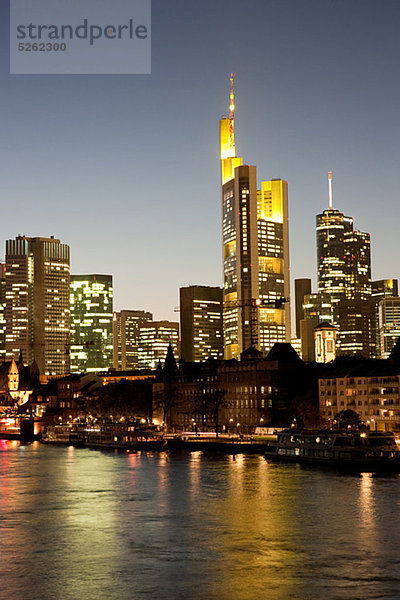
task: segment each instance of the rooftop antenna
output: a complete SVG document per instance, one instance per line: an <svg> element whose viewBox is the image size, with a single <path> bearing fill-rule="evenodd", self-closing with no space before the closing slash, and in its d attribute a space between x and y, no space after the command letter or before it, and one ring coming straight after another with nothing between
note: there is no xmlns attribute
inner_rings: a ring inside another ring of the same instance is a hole
<svg viewBox="0 0 400 600"><path fill-rule="evenodd" d="M230 78L230 113L229 117L230 121L230 146L234 146L234 112L235 108L234 101L233 77L233 73L231 73Z"/></svg>
<svg viewBox="0 0 400 600"><path fill-rule="evenodd" d="M331 209L333 208L332 197L332 173L330 170L328 173L328 180L329 198L329 209Z"/></svg>

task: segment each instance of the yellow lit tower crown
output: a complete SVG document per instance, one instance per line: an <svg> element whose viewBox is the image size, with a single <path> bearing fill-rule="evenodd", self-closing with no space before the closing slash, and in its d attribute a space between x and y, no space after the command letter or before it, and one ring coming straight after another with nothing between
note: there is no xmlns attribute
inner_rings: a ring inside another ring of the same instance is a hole
<svg viewBox="0 0 400 600"><path fill-rule="evenodd" d="M231 73L230 82L230 112L229 117L223 117L220 121L220 148L221 170L221 179L222 185L234 178L234 168L243 164L242 158L236 157L236 153L234 137L234 113L235 107L234 102L233 79L233 73Z"/></svg>

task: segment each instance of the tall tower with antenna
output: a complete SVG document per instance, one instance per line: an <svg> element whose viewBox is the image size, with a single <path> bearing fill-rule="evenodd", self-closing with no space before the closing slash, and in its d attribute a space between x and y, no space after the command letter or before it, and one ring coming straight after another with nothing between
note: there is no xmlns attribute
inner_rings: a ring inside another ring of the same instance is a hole
<svg viewBox="0 0 400 600"><path fill-rule="evenodd" d="M279 179L261 182L261 189L257 191L257 170L255 166L243 165L243 160L236 155L234 124L235 104L234 100L233 73L230 80L229 116L220 119L220 146L223 226L224 316L224 354L226 359L239 358L241 352L254 345L266 354L276 342L290 341L290 304L276 306L277 301L282 298L289 298L289 264L287 182ZM254 304L259 301L258 318L254 319Z"/></svg>
<svg viewBox="0 0 400 600"><path fill-rule="evenodd" d="M366 355L370 353L369 344L368 303L371 297L370 234L354 229L353 218L346 216L337 209L333 209L332 180L332 171L328 172L328 200L329 208L316 216L318 300L319 305L324 307L320 319L328 320L339 326L338 343L338 351L342 354L360 353Z"/></svg>

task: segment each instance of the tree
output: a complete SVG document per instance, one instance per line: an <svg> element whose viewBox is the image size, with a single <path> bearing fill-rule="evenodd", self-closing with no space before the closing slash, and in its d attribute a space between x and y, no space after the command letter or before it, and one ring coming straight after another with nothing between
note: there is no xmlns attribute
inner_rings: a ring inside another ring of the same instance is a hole
<svg viewBox="0 0 400 600"><path fill-rule="evenodd" d="M215 389L206 387L204 388L205 406L206 412L212 417L214 424L215 428L216 438L220 437L219 436L220 410L229 406L230 404L225 398L227 391L223 389Z"/></svg>
<svg viewBox="0 0 400 600"><path fill-rule="evenodd" d="M358 429L361 424L361 420L360 415L356 412L349 409L340 411L335 417L335 420L339 428L347 428L349 427Z"/></svg>
<svg viewBox="0 0 400 600"><path fill-rule="evenodd" d="M119 419L123 417L128 419L143 418L150 419L152 414L152 385L150 381L131 381L123 380L116 383L111 383L101 388L95 390L92 395L88 398L86 405L88 412L96 416L107 419L111 416L115 417Z"/></svg>

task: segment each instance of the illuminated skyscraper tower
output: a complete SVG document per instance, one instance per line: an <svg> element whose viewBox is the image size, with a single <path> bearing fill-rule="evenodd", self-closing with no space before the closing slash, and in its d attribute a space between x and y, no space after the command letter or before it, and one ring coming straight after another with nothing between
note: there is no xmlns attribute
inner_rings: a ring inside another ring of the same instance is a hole
<svg viewBox="0 0 400 600"><path fill-rule="evenodd" d="M329 208L316 216L318 283L318 294L321 305L325 305L325 314L319 319L328 320L339 326L338 341L338 352L344 354L361 353L365 355L370 355L371 331L371 272L370 249L370 234L353 229L353 218L347 216L333 208L332 195L332 172L328 176L329 192Z"/></svg>
<svg viewBox="0 0 400 600"><path fill-rule="evenodd" d="M70 336L70 307L69 303L70 281L70 259L69 246L52 237L45 238L18 236L15 240L6 240L6 358L17 358L21 349L24 363L31 364L35 359L42 375L62 375L69 372L70 362L69 352Z"/></svg>
<svg viewBox="0 0 400 600"><path fill-rule="evenodd" d="M273 303L284 297L289 298L289 259L287 182L277 179L261 182L261 189L257 191L257 174L255 166L243 165L243 159L236 156L234 133L234 112L233 75L230 77L230 116L220 119L220 147L223 226L224 312L224 339L225 359L238 358L242 351L253 345L266 352L277 342L290 341L290 312L289 303L279 307L274 306L255 308L254 303L258 298L267 303Z"/></svg>
<svg viewBox="0 0 400 600"><path fill-rule="evenodd" d="M87 372L94 372L111 368L113 363L113 284L111 275L95 274L87 275L72 275L70 292L71 326L71 351L70 356L72 373Z"/></svg>

